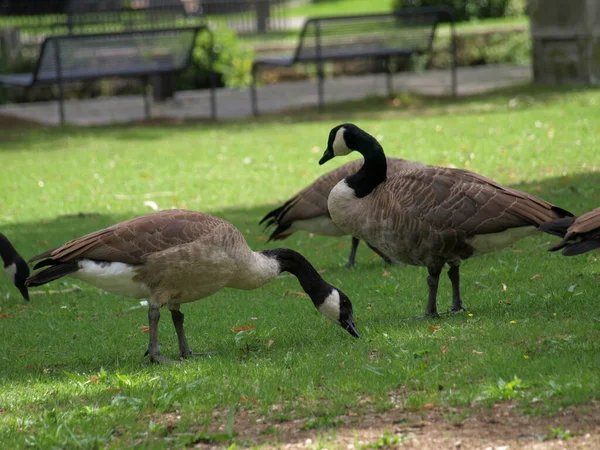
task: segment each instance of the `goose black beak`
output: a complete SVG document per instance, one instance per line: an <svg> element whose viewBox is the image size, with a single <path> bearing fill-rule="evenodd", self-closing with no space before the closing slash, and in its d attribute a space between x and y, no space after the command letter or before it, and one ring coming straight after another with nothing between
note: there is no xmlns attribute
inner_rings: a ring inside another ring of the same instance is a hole
<svg viewBox="0 0 600 450"><path fill-rule="evenodd" d="M340 325L350 333L353 337L360 338L360 336L354 323L352 317L348 317L347 319L343 320L340 321Z"/></svg>
<svg viewBox="0 0 600 450"><path fill-rule="evenodd" d="M319 161L319 165L323 165L326 162L335 157L333 150L331 146L328 146L322 157Z"/></svg>

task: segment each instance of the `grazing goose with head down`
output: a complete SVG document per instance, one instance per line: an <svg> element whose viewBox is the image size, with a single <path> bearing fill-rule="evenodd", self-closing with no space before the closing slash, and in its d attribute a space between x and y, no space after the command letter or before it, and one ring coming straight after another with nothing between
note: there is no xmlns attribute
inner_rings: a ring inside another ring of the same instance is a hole
<svg viewBox="0 0 600 450"><path fill-rule="evenodd" d="M297 231L304 230L317 235L328 236L342 236L347 234L335 225L331 219L327 205L327 200L330 192L335 185L344 178L357 172L362 165L363 160L356 160L345 164L319 177L310 185L299 192L281 206L269 212L259 223L266 222L265 229L277 225L269 237L269 241L276 240L284 240ZM387 169L388 175L411 165L420 165L420 163L396 158L387 158ZM350 268L354 266L359 239L352 237L352 247L346 267ZM392 263L391 259L367 243L367 245L388 263Z"/></svg>
<svg viewBox="0 0 600 450"><path fill-rule="evenodd" d="M562 254L566 256L574 256L596 249L600 248L600 207L576 218L570 217L557 219L543 224L539 227L543 231L563 238L558 243L548 250L555 251L563 249Z"/></svg>
<svg viewBox="0 0 600 450"><path fill-rule="evenodd" d="M38 286L68 275L119 295L136 298L149 298L149 340L148 353L152 361L168 361L159 353L158 326L161 307L166 305L170 311L178 339L180 354L183 359L192 355L183 330L184 315L180 311L180 304L207 297L225 287L249 290L257 288L272 280L285 270L295 275L317 309L328 318L338 323L354 336L359 337L353 321L351 303L346 295L323 280L310 263L300 253L283 248L258 252L251 251L240 231L227 221L204 213L182 210L166 210L135 218L73 240L57 248L33 257L30 261L42 260L33 268L47 267L27 279L27 286Z"/></svg>
<svg viewBox="0 0 600 450"><path fill-rule="evenodd" d="M25 300L29 300L28 288L25 286L25 282L30 273L29 268L27 264L16 250L9 240L0 232L0 256L4 263L4 268L14 285L18 288Z"/></svg>
<svg viewBox="0 0 600 450"><path fill-rule="evenodd" d="M383 149L374 137L352 124L343 124L331 129L327 147L319 165L335 157L358 151L364 156L364 164L356 174L345 178L334 187L329 196L328 206L332 219L340 229L370 243L392 258L408 264L426 266L429 273L428 279L429 295L425 316L437 316L436 300L440 273L447 263L450 267L448 274L452 284L452 311L463 310L460 292L459 269L461 261L470 257L500 249L535 231L542 223L572 214L532 195L502 186L487 178L466 170L427 166L410 167L386 177L386 160Z"/></svg>

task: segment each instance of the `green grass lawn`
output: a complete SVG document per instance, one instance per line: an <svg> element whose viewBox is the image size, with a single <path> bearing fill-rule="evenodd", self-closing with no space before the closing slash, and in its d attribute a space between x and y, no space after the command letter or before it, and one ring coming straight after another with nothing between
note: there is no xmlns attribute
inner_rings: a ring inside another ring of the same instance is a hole
<svg viewBox="0 0 600 450"><path fill-rule="evenodd" d="M403 321L424 311L427 293L425 269L416 267L388 267L361 244L355 270L344 269L350 246L350 238L327 238L298 233L283 243L303 253L329 281L344 290L353 301L356 323L362 336L358 341L319 314L292 277L282 277L256 291L224 290L209 298L183 307L189 343L195 351L213 351L213 355L172 366L148 365L143 357L148 336L138 328L147 324L146 309L136 300L120 298L71 279L53 283L26 304L4 274L0 278L0 440L5 448L61 448L126 447L179 448L195 442L280 443L279 423L300 419L297 428L325 430L339 423L339 415L349 413L351 427L373 411L406 410L432 404L443 412L454 406L462 411L458 420L472 414L471 405L488 406L510 400L525 414L554 414L565 405L585 405L599 398L600 327L597 303L600 290L600 264L595 253L569 259L545 251L554 238L541 235L522 240L513 248L464 262L462 283L468 314L426 321ZM143 202L154 201L161 208L181 207L215 214L236 224L256 251L277 246L266 242L258 221L269 210L336 164L318 165L330 128L349 119L379 138L388 155L469 169L532 193L579 214L600 205L600 90L519 89L453 102L447 100L401 99L407 110L377 100L331 108L327 115L302 114L231 123L51 129L1 129L0 153L4 174L0 179L0 228L26 257L83 234L151 210ZM167 313L160 324L162 354L176 357L177 341ZM249 442L234 435L259 423L273 424ZM439 310L450 306L450 284L445 276L440 285ZM58 295L48 290L70 289L74 283L82 290ZM231 327L253 325L253 331L234 333Z"/></svg>

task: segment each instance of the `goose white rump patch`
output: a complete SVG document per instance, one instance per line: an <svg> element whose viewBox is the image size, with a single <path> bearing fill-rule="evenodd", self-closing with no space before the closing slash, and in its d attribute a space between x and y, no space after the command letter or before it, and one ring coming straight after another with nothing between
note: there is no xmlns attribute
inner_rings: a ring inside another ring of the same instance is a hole
<svg viewBox="0 0 600 450"><path fill-rule="evenodd" d="M89 260L83 260L79 262L79 270L69 275L104 290L124 297L141 298L149 297L149 289L142 283L132 280L137 274L134 266L119 262L100 262Z"/></svg>
<svg viewBox="0 0 600 450"><path fill-rule="evenodd" d="M14 263L11 264L5 267L5 270L13 283L15 282L15 277L17 270L16 264Z"/></svg>
<svg viewBox="0 0 600 450"><path fill-rule="evenodd" d="M323 303L319 307L319 311L329 319L335 322L339 322L340 312L340 299L339 292L335 289L333 289L329 296L327 296Z"/></svg>
<svg viewBox="0 0 600 450"><path fill-rule="evenodd" d="M472 239L466 242L474 248L477 254L492 252L509 246L518 240L534 233L538 230L532 226L526 226L524 227L512 228L502 232L479 235L477 235Z"/></svg>

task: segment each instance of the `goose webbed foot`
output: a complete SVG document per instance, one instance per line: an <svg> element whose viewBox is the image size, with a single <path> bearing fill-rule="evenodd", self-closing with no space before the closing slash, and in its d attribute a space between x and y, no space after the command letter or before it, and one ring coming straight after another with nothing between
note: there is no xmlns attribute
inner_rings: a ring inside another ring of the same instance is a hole
<svg viewBox="0 0 600 450"><path fill-rule="evenodd" d="M151 353L149 348L145 353L143 357L149 356L149 360L151 363L164 364L174 364L178 362L176 361L175 361L162 355L158 352L159 353Z"/></svg>

